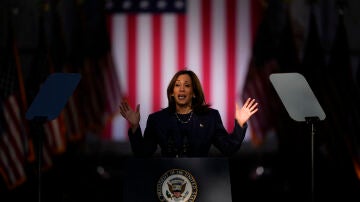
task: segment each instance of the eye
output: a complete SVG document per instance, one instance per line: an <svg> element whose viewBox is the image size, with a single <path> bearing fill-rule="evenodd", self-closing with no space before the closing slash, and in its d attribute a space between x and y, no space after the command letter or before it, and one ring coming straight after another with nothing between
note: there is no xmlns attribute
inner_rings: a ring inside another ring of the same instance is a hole
<svg viewBox="0 0 360 202"><path fill-rule="evenodd" d="M186 87L190 88L191 86L191 84L185 84L185 88Z"/></svg>
<svg viewBox="0 0 360 202"><path fill-rule="evenodd" d="M181 85L179 83L175 83L175 87L179 87Z"/></svg>

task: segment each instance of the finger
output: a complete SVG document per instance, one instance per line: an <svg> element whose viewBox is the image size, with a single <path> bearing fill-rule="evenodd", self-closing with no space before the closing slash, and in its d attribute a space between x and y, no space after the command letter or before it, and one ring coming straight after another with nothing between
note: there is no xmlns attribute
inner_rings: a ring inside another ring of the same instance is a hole
<svg viewBox="0 0 360 202"><path fill-rule="evenodd" d="M125 101L124 106L125 110L130 110L130 106L129 106L128 102Z"/></svg>
<svg viewBox="0 0 360 202"><path fill-rule="evenodd" d="M254 109L252 112L251 110L251 115L255 114L258 110L258 108Z"/></svg>
<svg viewBox="0 0 360 202"><path fill-rule="evenodd" d="M126 102L128 101L123 101L122 104L124 108L125 108L128 103Z"/></svg>
<svg viewBox="0 0 360 202"><path fill-rule="evenodd" d="M120 113L125 119L126 117L126 113L124 111L120 111Z"/></svg>
<svg viewBox="0 0 360 202"><path fill-rule="evenodd" d="M124 111L125 107L125 102L123 101L122 100L119 106L119 108L123 109Z"/></svg>
<svg viewBox="0 0 360 202"><path fill-rule="evenodd" d="M259 110L259 108L255 108L250 111L252 114L253 114Z"/></svg>
<svg viewBox="0 0 360 202"><path fill-rule="evenodd" d="M253 104L250 108L249 107L250 111L253 111L258 105L258 103Z"/></svg>
<svg viewBox="0 0 360 202"><path fill-rule="evenodd" d="M246 107L247 108L249 104L250 100L250 98L247 98L246 103L245 101L244 107Z"/></svg>
<svg viewBox="0 0 360 202"><path fill-rule="evenodd" d="M125 111L124 106L121 102L121 104L119 106L120 111Z"/></svg>
<svg viewBox="0 0 360 202"><path fill-rule="evenodd" d="M255 101L255 99L251 99L251 100L248 105L248 107L254 106L253 105Z"/></svg>

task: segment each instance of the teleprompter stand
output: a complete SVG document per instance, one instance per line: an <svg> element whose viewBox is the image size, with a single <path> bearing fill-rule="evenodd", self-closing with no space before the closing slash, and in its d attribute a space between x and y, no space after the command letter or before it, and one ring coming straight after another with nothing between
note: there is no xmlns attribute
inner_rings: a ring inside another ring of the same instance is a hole
<svg viewBox="0 0 360 202"><path fill-rule="evenodd" d="M326 116L323 110L314 94L304 76L298 73L274 73L269 76L271 82L280 98L288 113L290 117L294 120L298 122L306 122L311 128L311 193L312 201L314 201L314 146L315 124L317 122L325 119Z"/></svg>
<svg viewBox="0 0 360 202"><path fill-rule="evenodd" d="M81 79L81 75L76 73L53 73L47 77L46 81L42 84L40 89L37 95L26 113L26 119L31 121L35 124L37 137L37 157L38 190L38 201L41 202L41 171L43 138L41 134L41 128L46 121L50 121L56 118L60 113L64 107L67 101L72 94Z"/></svg>

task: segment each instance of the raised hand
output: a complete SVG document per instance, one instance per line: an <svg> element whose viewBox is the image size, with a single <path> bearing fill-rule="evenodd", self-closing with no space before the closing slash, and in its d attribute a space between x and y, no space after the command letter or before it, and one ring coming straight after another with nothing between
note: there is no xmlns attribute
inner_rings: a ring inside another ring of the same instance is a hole
<svg viewBox="0 0 360 202"><path fill-rule="evenodd" d="M119 106L120 112L120 113L130 124L133 132L139 127L140 117L140 107L139 103L136 107L136 111L132 109L129 105L126 100L122 100Z"/></svg>
<svg viewBox="0 0 360 202"><path fill-rule="evenodd" d="M258 107L257 109L258 103L254 101L256 100L254 99L248 98L242 107L240 108L238 104L236 102L236 108L235 117L240 126L243 127L243 126L250 117L258 111Z"/></svg>

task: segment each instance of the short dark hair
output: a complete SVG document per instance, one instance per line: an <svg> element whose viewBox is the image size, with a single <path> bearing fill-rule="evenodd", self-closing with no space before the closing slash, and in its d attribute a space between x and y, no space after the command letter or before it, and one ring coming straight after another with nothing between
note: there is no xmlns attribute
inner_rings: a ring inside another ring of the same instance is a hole
<svg viewBox="0 0 360 202"><path fill-rule="evenodd" d="M195 113L201 113L207 111L210 106L211 105L207 104L205 98L203 90L199 79L196 74L192 71L190 70L184 69L179 71L172 77L172 78L167 88L168 108L173 112L177 111L176 110L176 105L174 97L172 96L175 84L179 76L185 74L190 76L192 84L193 92L195 96L195 97L192 98L192 108Z"/></svg>

